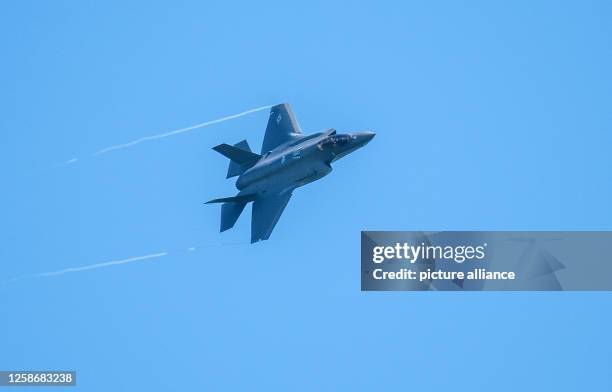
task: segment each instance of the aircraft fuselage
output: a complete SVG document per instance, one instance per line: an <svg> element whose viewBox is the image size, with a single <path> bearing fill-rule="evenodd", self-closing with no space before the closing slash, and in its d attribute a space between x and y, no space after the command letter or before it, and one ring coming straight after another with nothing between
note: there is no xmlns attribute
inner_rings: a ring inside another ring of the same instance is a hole
<svg viewBox="0 0 612 392"><path fill-rule="evenodd" d="M232 228L248 203L252 203L251 224L251 243L268 239L293 194L294 189L322 178L332 171L331 163L368 143L375 136L373 132L356 132L338 135L334 129L308 135L303 134L288 103L271 106L265 134L263 140L260 154L254 153L250 148L246 139L232 145L222 143L212 148L230 160L226 178L238 177L236 185L239 191L237 195L209 200L207 204L222 203L220 227L221 232Z"/></svg>
<svg viewBox="0 0 612 392"><path fill-rule="evenodd" d="M284 193L319 179L332 172L331 163L366 144L375 135L370 132L358 132L347 134L336 135L334 130L327 131L306 136L299 139L290 141L279 146L266 154L252 167L239 176L236 186L240 193L251 194Z"/></svg>

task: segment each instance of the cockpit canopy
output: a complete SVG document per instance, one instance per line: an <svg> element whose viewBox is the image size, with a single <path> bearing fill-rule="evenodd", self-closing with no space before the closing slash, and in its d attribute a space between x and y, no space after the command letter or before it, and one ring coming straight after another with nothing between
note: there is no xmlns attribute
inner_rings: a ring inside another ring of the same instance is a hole
<svg viewBox="0 0 612 392"><path fill-rule="evenodd" d="M351 135L347 134L333 134L324 140L321 144L321 148L331 148L343 146L347 145L353 138Z"/></svg>

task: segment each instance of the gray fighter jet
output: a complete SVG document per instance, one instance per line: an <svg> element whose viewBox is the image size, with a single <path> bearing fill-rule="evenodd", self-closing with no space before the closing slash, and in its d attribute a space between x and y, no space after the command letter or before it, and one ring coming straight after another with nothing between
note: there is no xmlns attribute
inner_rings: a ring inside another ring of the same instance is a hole
<svg viewBox="0 0 612 392"><path fill-rule="evenodd" d="M335 129L308 135L303 134L288 103L272 106L260 155L251 151L246 139L234 145L222 144L212 148L231 160L226 178L238 176L236 186L239 192L236 196L211 200L207 203L222 203L220 232L233 227L247 203L253 202L251 226L251 243L268 239L292 195L294 189L324 177L332 171L331 163L365 145L374 137L375 133L369 131L337 134Z"/></svg>

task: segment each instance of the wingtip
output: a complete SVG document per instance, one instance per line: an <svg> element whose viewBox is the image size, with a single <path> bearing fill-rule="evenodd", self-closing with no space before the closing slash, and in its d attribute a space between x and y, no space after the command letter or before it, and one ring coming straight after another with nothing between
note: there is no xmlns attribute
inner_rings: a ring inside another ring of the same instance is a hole
<svg viewBox="0 0 612 392"><path fill-rule="evenodd" d="M291 105L287 102L282 102L277 104L276 104L272 106L271 105L271 110L282 107L286 107Z"/></svg>

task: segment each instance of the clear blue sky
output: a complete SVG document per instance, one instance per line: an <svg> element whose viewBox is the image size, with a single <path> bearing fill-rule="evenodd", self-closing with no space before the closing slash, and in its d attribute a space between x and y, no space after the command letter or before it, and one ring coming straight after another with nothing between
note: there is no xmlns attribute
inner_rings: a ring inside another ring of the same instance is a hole
<svg viewBox="0 0 612 392"><path fill-rule="evenodd" d="M0 369L75 369L78 373L79 390L498 390L612 390L611 293L362 293L359 289L359 230L611 230L612 8L607 1L522 1L310 2L28 2L5 4L0 15L1 194L1 279L167 251L168 257L49 278L25 279L0 287L1 322ZM144 136L279 102L291 102L304 131L374 129L378 136L363 149L337 163L331 176L297 191L269 241L255 245L235 244L249 241L248 213L233 231L218 234L219 208L201 202L234 193L233 182L224 180L227 161L209 148L221 142L236 142L246 137L256 149L261 143L268 112L261 112L216 126L88 159L93 151ZM67 167L52 167L75 156L81 160ZM209 245L189 253L188 246Z"/></svg>

